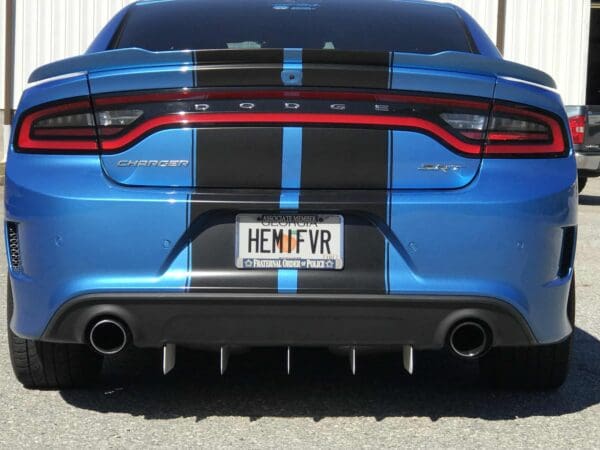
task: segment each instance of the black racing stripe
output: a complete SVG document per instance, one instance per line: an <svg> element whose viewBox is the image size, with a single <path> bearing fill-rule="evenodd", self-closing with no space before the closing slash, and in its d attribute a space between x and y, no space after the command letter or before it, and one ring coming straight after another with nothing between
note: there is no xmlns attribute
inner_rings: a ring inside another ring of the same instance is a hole
<svg viewBox="0 0 600 450"><path fill-rule="evenodd" d="M256 52L249 50L238 50L224 51L196 51L193 56L195 68L194 73L194 87L263 86L283 86L281 75L283 68L283 50L263 50Z"/></svg>
<svg viewBox="0 0 600 450"><path fill-rule="evenodd" d="M260 86L283 86L281 75L284 66L282 65L257 66L222 68L218 69L212 68L204 69L200 68L195 71L195 87L237 87Z"/></svg>
<svg viewBox="0 0 600 450"><path fill-rule="evenodd" d="M303 50L303 85L310 87L347 87L356 88L387 89L389 85L389 71L390 57L388 52L329 52L321 50Z"/></svg>
<svg viewBox="0 0 600 450"><path fill-rule="evenodd" d="M195 157L196 165L196 184L201 187L220 188L266 188L279 189L281 185L282 163L282 154L281 150L283 129L279 127L254 128L250 127L224 127L196 129L196 153Z"/></svg>
<svg viewBox="0 0 600 450"><path fill-rule="evenodd" d="M221 49L217 50L199 50L194 52L194 61L199 64L215 65L238 64L256 64L279 63L283 63L284 53L284 49L264 49L224 50Z"/></svg>
<svg viewBox="0 0 600 450"><path fill-rule="evenodd" d="M330 213L340 213L344 218L344 269L339 271L298 271L298 292L338 292L342 291L358 293L386 293L385 239L383 231L386 227L387 191L378 190L360 193L345 191L334 193L326 193L322 191L302 191L300 198L300 210L308 212ZM364 196L364 202L348 202L348 199L357 199Z"/></svg>
<svg viewBox="0 0 600 450"><path fill-rule="evenodd" d="M328 67L320 66L313 66L304 64L303 75L303 86L308 87L339 87L354 88L377 89L387 89L388 85L389 69L381 67L351 68L340 66L339 67L333 66Z"/></svg>
<svg viewBox="0 0 600 450"><path fill-rule="evenodd" d="M390 53L386 52L345 51L338 50L334 51L329 50L309 49L304 49L302 55L303 63L314 64L334 64L355 65L378 66L384 66L386 70L388 69Z"/></svg>
<svg viewBox="0 0 600 450"><path fill-rule="evenodd" d="M389 171L388 162L388 131L345 128L304 128L303 133L302 176L302 191L300 197L300 210L308 212L335 212L344 215L344 258L345 266L342 271L325 272L313 271L298 271L298 292L353 290L359 292L385 293L385 261L386 241L383 233L386 227L387 215L387 191ZM338 191L319 191L314 188L334 189ZM344 191L344 189L364 189L352 191Z"/></svg>
<svg viewBox="0 0 600 450"><path fill-rule="evenodd" d="M277 292L277 270L240 270L235 267L236 241L235 217L238 213L253 212L261 213L268 212L277 212L279 207L279 191L266 191L253 194L239 190L220 192L198 192L191 195L190 225L188 231L188 237L191 242L191 267L190 290L231 292L236 290L258 292Z"/></svg>
<svg viewBox="0 0 600 450"><path fill-rule="evenodd" d="M388 165L388 131L375 129L333 128L307 128L303 132L301 187L305 189L387 189Z"/></svg>

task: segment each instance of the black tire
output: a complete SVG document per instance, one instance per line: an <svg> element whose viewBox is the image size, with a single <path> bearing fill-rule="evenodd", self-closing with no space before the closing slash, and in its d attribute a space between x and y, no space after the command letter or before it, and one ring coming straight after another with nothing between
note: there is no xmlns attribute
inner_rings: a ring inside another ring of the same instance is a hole
<svg viewBox="0 0 600 450"><path fill-rule="evenodd" d="M583 177L579 176L578 179L578 189L580 193L583 191L587 183L588 179L587 177Z"/></svg>
<svg viewBox="0 0 600 450"><path fill-rule="evenodd" d="M13 304L12 291L9 278L7 285L7 300L8 334L9 352L14 373L19 382L25 387L31 389L62 389L87 386L93 383L98 377L102 368L103 357L91 350L86 345L70 344L59 344L23 339L14 334L10 328L10 320L12 316Z"/></svg>
<svg viewBox="0 0 600 450"><path fill-rule="evenodd" d="M566 340L556 344L539 346L495 348L480 360L480 371L485 380L495 387L540 390L548 390L560 388L567 378L573 339L572 333ZM573 327L575 322L575 279L573 278L569 294L568 307L567 313Z"/></svg>

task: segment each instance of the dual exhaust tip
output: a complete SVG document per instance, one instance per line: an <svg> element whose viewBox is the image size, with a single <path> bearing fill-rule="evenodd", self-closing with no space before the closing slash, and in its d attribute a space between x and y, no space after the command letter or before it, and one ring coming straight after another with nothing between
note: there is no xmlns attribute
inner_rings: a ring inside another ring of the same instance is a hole
<svg viewBox="0 0 600 450"><path fill-rule="evenodd" d="M491 346L491 334L486 326L476 321L468 320L459 323L452 328L449 334L448 340L450 348L454 354L462 358L469 359L477 358L482 356L488 351ZM94 323L91 327L88 336L88 341L94 350L103 355L114 355L125 349L130 340L130 334L126 325L118 320L109 318L105 318Z"/></svg>

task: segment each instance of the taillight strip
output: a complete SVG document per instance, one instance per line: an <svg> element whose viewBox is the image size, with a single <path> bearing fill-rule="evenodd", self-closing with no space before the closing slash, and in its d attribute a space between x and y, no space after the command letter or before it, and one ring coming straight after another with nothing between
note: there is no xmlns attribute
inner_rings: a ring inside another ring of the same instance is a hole
<svg viewBox="0 0 600 450"><path fill-rule="evenodd" d="M482 144L471 144L462 141L439 125L421 118L372 115L350 114L298 113L248 113L208 113L174 114L157 117L141 123L119 138L101 140L102 151L114 152L124 148L143 136L160 128L177 126L190 127L201 125L233 125L256 124L266 125L273 124L298 125L324 125L373 126L412 129L427 133L442 140L460 152L471 155L479 155L482 150Z"/></svg>

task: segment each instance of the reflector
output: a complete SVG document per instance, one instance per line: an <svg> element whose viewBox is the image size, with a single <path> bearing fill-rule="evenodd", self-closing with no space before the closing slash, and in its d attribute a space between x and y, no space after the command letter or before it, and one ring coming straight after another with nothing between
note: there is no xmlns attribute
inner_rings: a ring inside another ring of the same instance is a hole
<svg viewBox="0 0 600 450"><path fill-rule="evenodd" d="M583 145L585 138L585 124L586 120L585 116L581 115L577 115L569 119L569 124L572 138L575 145Z"/></svg>

